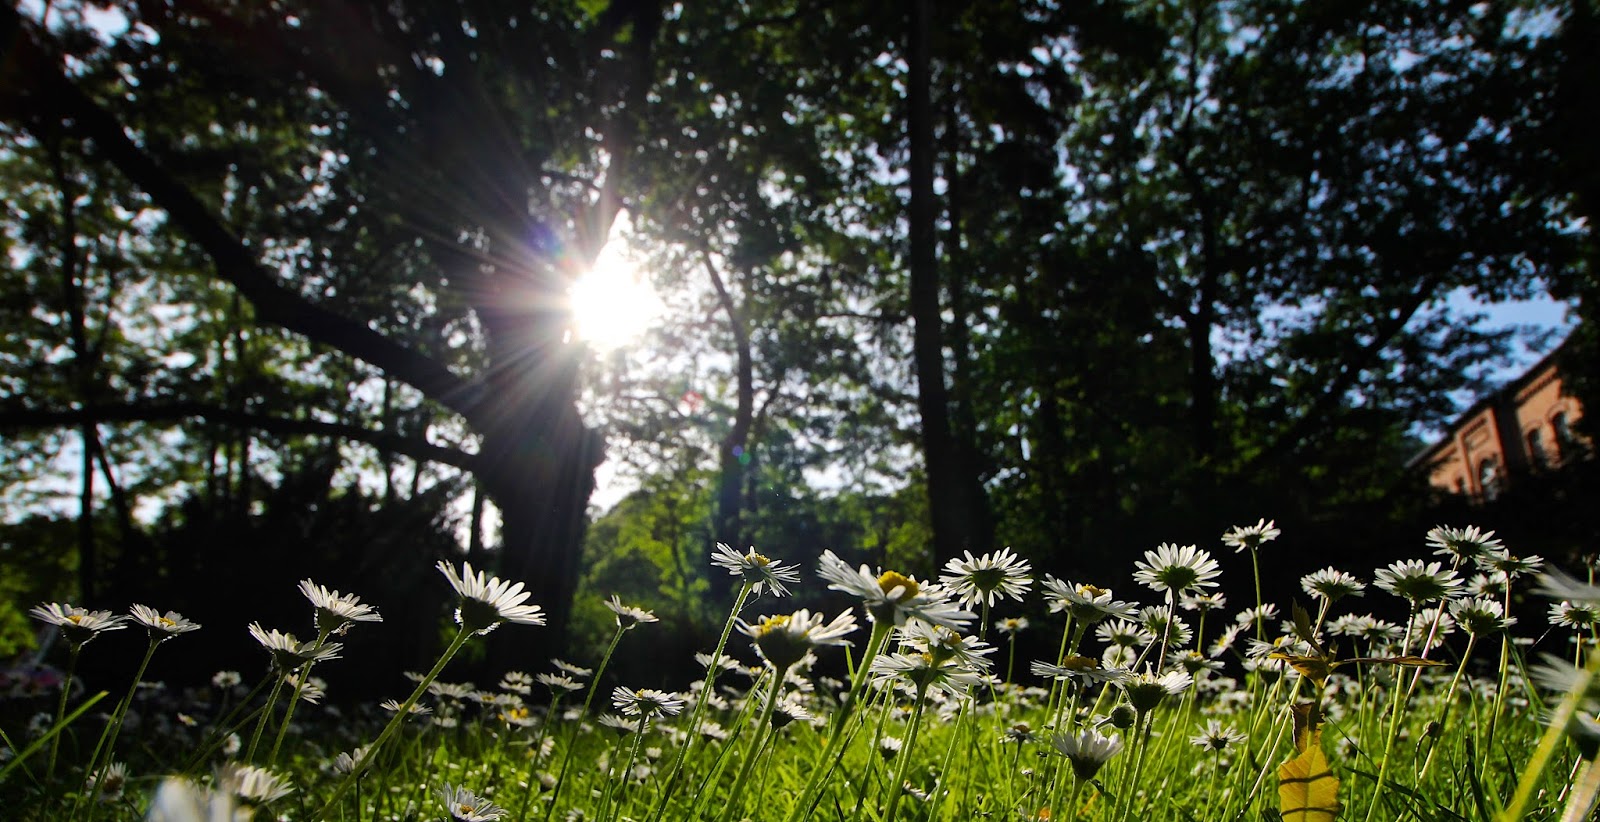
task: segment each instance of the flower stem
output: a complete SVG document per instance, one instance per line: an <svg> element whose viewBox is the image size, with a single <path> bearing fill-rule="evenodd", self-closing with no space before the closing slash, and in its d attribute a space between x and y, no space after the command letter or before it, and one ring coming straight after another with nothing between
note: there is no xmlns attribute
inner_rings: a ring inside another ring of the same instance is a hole
<svg viewBox="0 0 1600 822"><path fill-rule="evenodd" d="M60 725L63 720L77 661L82 645L78 644L73 644L70 650L68 664L62 684L62 688L58 704L58 709L55 719L56 725ZM59 733L52 738L46 774L47 781L53 778L58 756L60 739Z"/></svg>
<svg viewBox="0 0 1600 822"><path fill-rule="evenodd" d="M871 663L883 646L893 626L886 621L875 621L869 640L861 661L854 672L851 689L846 702L838 712L827 743L811 770L806 782L787 818L787 822L796 822L809 817L816 793L823 781L843 754L843 749L840 744L855 712L867 679Z"/></svg>
<svg viewBox="0 0 1600 822"><path fill-rule="evenodd" d="M560 795L565 785L565 779L571 764L578 730L588 712L599 686L600 680L622 637L627 629L619 625L601 661L594 674L581 711L577 720L571 724L572 731L567 735L567 743L562 762L544 818L547 822L551 818Z"/></svg>
<svg viewBox="0 0 1600 822"><path fill-rule="evenodd" d="M669 801L679 785L682 769L691 749L698 741L701 718L714 686L715 679L720 671L722 655L737 619L753 587L753 582L744 582L727 619L716 647L711 656L700 695L687 721L688 738L683 745L679 746L660 794L655 803L648 818L651 822L659 822Z"/></svg>
<svg viewBox="0 0 1600 822"><path fill-rule="evenodd" d="M450 660L459 650L471 635L467 627L463 626L432 668L423 678L369 747L367 753L340 783L318 813L312 818L326 819L341 797L375 760L384 743L393 735L409 716L411 710L429 686L439 675Z"/></svg>
<svg viewBox="0 0 1600 822"><path fill-rule="evenodd" d="M889 787L890 795L889 803L883 819L884 822L894 822L900 798L905 792L905 775L914 751L925 706L926 685L920 685L917 690L914 707L906 742L897 758L893 781Z"/></svg>

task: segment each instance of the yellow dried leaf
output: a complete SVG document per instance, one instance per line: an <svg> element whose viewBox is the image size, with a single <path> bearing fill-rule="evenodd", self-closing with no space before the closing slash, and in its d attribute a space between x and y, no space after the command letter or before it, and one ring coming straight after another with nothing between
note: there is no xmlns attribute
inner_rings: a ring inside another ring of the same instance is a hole
<svg viewBox="0 0 1600 822"><path fill-rule="evenodd" d="M1324 686L1331 672L1332 667L1325 658L1314 656L1299 656L1275 652L1269 655L1270 659L1287 661L1297 672L1311 680L1320 688Z"/></svg>
<svg viewBox="0 0 1600 822"><path fill-rule="evenodd" d="M1301 752L1278 768L1279 782L1280 812L1284 822L1333 822L1341 809L1337 799L1339 780L1333 773L1321 747L1319 732L1307 733L1306 745Z"/></svg>

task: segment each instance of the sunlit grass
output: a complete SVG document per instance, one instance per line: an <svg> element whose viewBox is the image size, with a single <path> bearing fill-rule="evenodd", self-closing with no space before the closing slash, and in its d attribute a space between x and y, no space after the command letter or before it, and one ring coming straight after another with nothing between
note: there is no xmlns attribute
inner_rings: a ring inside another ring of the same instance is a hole
<svg viewBox="0 0 1600 822"><path fill-rule="evenodd" d="M674 693L612 682L605 671L616 654L647 653L656 615L611 599L617 629L599 658L510 674L488 689L450 682L449 661L480 634L543 624L520 584L439 564L458 597L457 630L431 670L396 688L386 706L331 707L310 668L338 657L346 631L382 631L376 608L305 582L312 641L255 627L269 672L255 686L227 671L185 702L134 684L110 714L88 712L103 696L46 688L33 697L40 715L4 725L0 791L9 818L29 819L706 820L1258 820L1584 820L1600 788L1596 754L1594 620L1600 589L1559 577L1544 577L1550 624L1520 627L1505 615L1541 563L1512 557L1491 535L1435 529L1440 564L1399 562L1377 571L1375 587L1334 568L1306 576L1302 592L1256 591L1262 605L1224 616L1215 560L1194 546L1163 546L1145 555L1132 579L1161 601L1152 607L1104 588L1047 578L1039 585L1056 624L991 615L1007 644L1021 630L1060 631L1056 657L998 669L970 608L1002 611L1032 589L1027 563L1009 553L952 562L939 582L823 557L821 580L859 602L835 617L787 608L781 594L806 583L777 561L720 547L712 560L742 581L718 644L703 660L706 676ZM144 660L197 626L178 615L136 607L133 620L52 603L34 615L61 628L73 660L100 634L140 624L149 641ZM1390 593L1404 600L1408 624L1387 624L1351 605ZM1276 530L1264 523L1229 542L1269 563ZM1562 656L1529 660L1525 650L1539 634L1561 643ZM845 681L819 674L838 667L851 672Z"/></svg>

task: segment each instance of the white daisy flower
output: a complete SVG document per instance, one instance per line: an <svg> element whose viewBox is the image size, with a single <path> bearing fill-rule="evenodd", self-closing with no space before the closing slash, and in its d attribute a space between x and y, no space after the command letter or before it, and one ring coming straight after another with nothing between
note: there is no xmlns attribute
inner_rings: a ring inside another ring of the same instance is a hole
<svg viewBox="0 0 1600 822"><path fill-rule="evenodd" d="M614 689L612 696L613 706L625 715L646 717L657 716L673 716L679 714L686 702L678 696L654 689L640 689L632 690L619 686Z"/></svg>
<svg viewBox="0 0 1600 822"><path fill-rule="evenodd" d="M1450 615L1460 627L1470 635L1479 636L1491 634L1505 629L1516 622L1515 618L1506 616L1502 604L1494 599L1482 596L1452 601L1449 605Z"/></svg>
<svg viewBox="0 0 1600 822"><path fill-rule="evenodd" d="M974 558L970 551L963 551L964 558L951 558L946 564L939 580L963 606L982 604L991 608L1000 597L1008 597L1019 602L1032 585L1030 563L1016 555L1008 548Z"/></svg>
<svg viewBox="0 0 1600 822"><path fill-rule="evenodd" d="M1074 773L1081 782L1093 779L1102 767L1122 749L1121 738L1115 734L1104 736L1094 729L1087 728L1075 734L1056 732L1051 738L1053 750L1068 759Z"/></svg>
<svg viewBox="0 0 1600 822"><path fill-rule="evenodd" d="M1302 589L1310 596L1324 599L1331 603L1348 596L1362 596L1366 585L1353 575L1331 567L1303 576L1301 580Z"/></svg>
<svg viewBox="0 0 1600 822"><path fill-rule="evenodd" d="M1246 740L1246 735L1231 726L1224 725L1217 719L1208 720L1204 731L1190 738L1191 744L1206 750L1214 752L1221 752Z"/></svg>
<svg viewBox="0 0 1600 822"><path fill-rule="evenodd" d="M201 626L185 618L175 611L168 611L164 614L146 606L134 603L129 609L134 620L147 628L152 639L160 641L185 633L198 630Z"/></svg>
<svg viewBox="0 0 1600 822"><path fill-rule="evenodd" d="M658 622L659 620L651 611L638 607L623 604L617 595L612 595L611 599L603 603L608 610L613 612L618 629L627 630L638 625Z"/></svg>
<svg viewBox="0 0 1600 822"><path fill-rule="evenodd" d="M285 675L308 662L321 662L338 658L343 646L339 643L300 642L293 634L266 629L253 621L248 627L249 632L271 655L275 666L280 673Z"/></svg>
<svg viewBox="0 0 1600 822"><path fill-rule="evenodd" d="M1108 622L1104 622L1096 627L1096 636L1103 641L1115 647L1136 647L1144 645L1154 640L1153 636L1136 623L1122 619L1118 619Z"/></svg>
<svg viewBox="0 0 1600 822"><path fill-rule="evenodd" d="M262 806L292 793L294 789L287 779L261 767L232 763L225 767L219 782L228 787L231 793L242 803L247 806Z"/></svg>
<svg viewBox="0 0 1600 822"><path fill-rule="evenodd" d="M1105 667L1092 658L1080 656L1066 656L1059 665L1036 659L1030 663L1030 673L1040 677L1059 681L1074 680L1086 685L1107 682L1116 683L1132 674L1121 667Z"/></svg>
<svg viewBox="0 0 1600 822"><path fill-rule="evenodd" d="M1542 557L1535 555L1531 555L1527 557L1516 557L1506 553L1480 555L1475 561L1480 569L1491 572L1497 572L1511 579L1537 571L1543 567L1544 561Z"/></svg>
<svg viewBox="0 0 1600 822"><path fill-rule="evenodd" d="M1193 678L1184 670L1174 670L1157 676L1147 667L1145 671L1128 676L1116 683L1122 690L1135 710L1141 713L1145 713L1155 708L1168 696L1174 696L1188 689L1193 683Z"/></svg>
<svg viewBox="0 0 1600 822"><path fill-rule="evenodd" d="M556 695L578 691L584 688L582 683L564 674L542 673L535 677L537 682L547 687Z"/></svg>
<svg viewBox="0 0 1600 822"><path fill-rule="evenodd" d="M579 666L560 659L552 659L551 661L553 666L573 677L580 678L591 676L594 673L592 669Z"/></svg>
<svg viewBox="0 0 1600 822"><path fill-rule="evenodd" d="M30 614L37 619L59 627L62 635L73 646L80 647L105 631L125 629L126 618L115 615L108 611L91 611L64 603L45 603L30 609Z"/></svg>
<svg viewBox="0 0 1600 822"><path fill-rule="evenodd" d="M315 613L315 624L319 633L344 635L354 622L381 622L382 618L373 606L359 602L360 598L353 594L342 594L335 590L330 590L308 579L300 580L298 588L313 606Z"/></svg>
<svg viewBox="0 0 1600 822"><path fill-rule="evenodd" d="M844 638L858 628L853 611L847 610L825 624L823 614L801 609L790 614L763 616L757 624L752 625L741 620L736 621L739 630L751 638L758 652L775 670L786 671L801 660L815 648L826 645L849 645L850 641Z"/></svg>
<svg viewBox="0 0 1600 822"><path fill-rule="evenodd" d="M454 568L440 560L436 566L445 576L460 598L455 614L456 623L480 635L489 632L504 622L540 626L546 623L540 606L523 604L531 595L521 582L513 583L485 575L482 571L474 572L469 562L463 562L463 572L458 575Z"/></svg>
<svg viewBox="0 0 1600 822"><path fill-rule="evenodd" d="M1025 617L1013 617L994 621L993 626L996 631L1008 637L1014 637L1029 627L1029 620Z"/></svg>
<svg viewBox="0 0 1600 822"><path fill-rule="evenodd" d="M751 584L753 592L759 596L764 588L770 589L775 596L786 596L790 594L785 584L798 584L799 578L798 565L784 565L756 552L752 546L746 554L740 554L725 543L717 543L712 553L712 563L729 571L731 575L739 577L745 582Z"/></svg>
<svg viewBox="0 0 1600 822"><path fill-rule="evenodd" d="M968 689L985 683L989 678L955 657L937 661L931 653L919 653L909 654L896 652L878 655L873 661L869 670L873 682L879 685L902 684L917 692L942 691L952 696L960 696Z"/></svg>
<svg viewBox="0 0 1600 822"><path fill-rule="evenodd" d="M1600 604L1591 602L1563 600L1550 606L1549 613L1549 621L1554 626L1565 627L1581 630L1592 628L1600 621Z"/></svg>
<svg viewBox="0 0 1600 822"><path fill-rule="evenodd" d="M1462 583L1454 569L1443 569L1440 562L1424 562L1420 560L1405 560L1376 571L1374 583L1377 587L1411 602L1414 606L1443 599L1452 596Z"/></svg>
<svg viewBox="0 0 1600 822"><path fill-rule="evenodd" d="M1437 526L1429 531L1426 538L1427 545L1436 549L1435 555L1451 557L1458 563L1475 561L1481 557L1504 554L1505 550L1500 540L1494 538L1494 531L1482 532L1476 527L1457 528L1446 526Z"/></svg>
<svg viewBox="0 0 1600 822"><path fill-rule="evenodd" d="M896 637L914 650L932 655L937 662L954 657L975 670L987 672L992 662L984 657L997 649L976 637L964 636L951 629L914 620L896 629Z"/></svg>
<svg viewBox="0 0 1600 822"><path fill-rule="evenodd" d="M507 815L508 811L464 788L447 784L440 790L439 795L452 819L458 822L492 822L500 819Z"/></svg>
<svg viewBox="0 0 1600 822"><path fill-rule="evenodd" d="M1235 548L1235 552L1239 553L1247 549L1253 552L1258 551L1262 545L1277 538L1281 532L1275 525L1275 521L1267 521L1261 518L1255 526L1236 526L1223 535L1222 540L1225 545Z"/></svg>
<svg viewBox="0 0 1600 822"><path fill-rule="evenodd" d="M1138 607L1136 603L1115 600L1111 591L1091 585L1062 581L1047 575L1043 582L1050 613L1066 611L1072 619L1092 625L1108 618L1132 619Z"/></svg>
<svg viewBox="0 0 1600 822"><path fill-rule="evenodd" d="M1219 584L1214 581L1220 574L1220 566L1207 552L1192 545L1180 546L1164 542L1155 551L1146 551L1144 560L1136 562L1135 580L1160 593L1171 593L1175 595L1186 591L1215 587Z"/></svg>
<svg viewBox="0 0 1600 822"><path fill-rule="evenodd" d="M977 616L949 601L947 592L938 585L926 585L892 570L874 576L865 564L854 570L831 551L825 551L819 559L819 574L830 583L829 588L862 598L870 619L876 622L886 622L892 625L902 625L911 617L954 629L960 629Z"/></svg>

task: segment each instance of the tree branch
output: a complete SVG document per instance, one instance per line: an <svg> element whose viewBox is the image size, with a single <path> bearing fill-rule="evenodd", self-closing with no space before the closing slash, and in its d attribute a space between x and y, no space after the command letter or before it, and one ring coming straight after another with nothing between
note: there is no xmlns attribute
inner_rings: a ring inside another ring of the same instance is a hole
<svg viewBox="0 0 1600 822"><path fill-rule="evenodd" d="M44 409L21 407L0 407L0 431L90 425L99 423L172 422L193 418L203 419L210 423L283 435L311 435L358 441L421 460L449 465L471 472L478 470L478 455L389 432L371 430L358 425L260 415L194 401L172 401L146 404L100 405L76 409Z"/></svg>
<svg viewBox="0 0 1600 822"><path fill-rule="evenodd" d="M444 365L395 342L358 321L346 318L310 301L281 283L191 190L130 138L122 123L62 74L58 61L32 26L23 25L9 57L21 70L21 76L35 78L32 99L24 102L71 120L76 131L93 141L98 152L147 195L206 252L215 266L217 276L234 286L255 308L257 318L354 356L413 386L427 396L472 421L480 391L476 385L455 375ZM0 30L16 22L17 11L5 8L0 15Z"/></svg>

